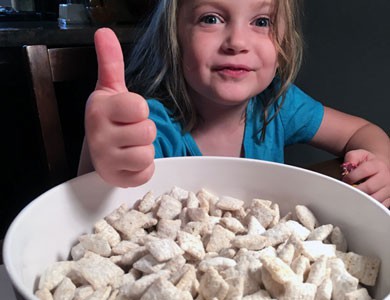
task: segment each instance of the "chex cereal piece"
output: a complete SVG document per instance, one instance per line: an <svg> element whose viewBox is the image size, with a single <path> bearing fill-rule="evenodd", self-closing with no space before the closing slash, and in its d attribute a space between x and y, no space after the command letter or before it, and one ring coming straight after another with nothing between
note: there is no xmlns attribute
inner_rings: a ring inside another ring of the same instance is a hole
<svg viewBox="0 0 390 300"><path fill-rule="evenodd" d="M87 252L85 256L77 262L76 268L79 273L92 285L94 289L98 289L105 286L110 285L115 285L116 281L120 280L119 278L124 275L124 271L119 267L110 261L110 259L102 257L92 252Z"/></svg>
<svg viewBox="0 0 390 300"><path fill-rule="evenodd" d="M317 289L316 285L309 283L287 282L285 286L285 291L282 297L278 298L281 300L288 300L295 299L306 300L310 300L315 299L316 293L316 289Z"/></svg>
<svg viewBox="0 0 390 300"><path fill-rule="evenodd" d="M242 299L244 291L244 278L240 277L233 277L231 278L226 278L224 279L229 286L229 288L226 298L225 296L225 300L231 300Z"/></svg>
<svg viewBox="0 0 390 300"><path fill-rule="evenodd" d="M229 230L228 230L217 224L218 225L215 225L212 231L209 242L207 243L206 250L208 252L218 252L222 249L225 248L229 248L231 244L231 240L235 237L235 234Z"/></svg>
<svg viewBox="0 0 390 300"><path fill-rule="evenodd" d="M347 241L344 236L341 230L338 226L334 226L334 227L330 236L330 241L331 243L336 245L336 249L339 251L343 252L347 252L348 248Z"/></svg>
<svg viewBox="0 0 390 300"><path fill-rule="evenodd" d="M181 221L180 219L172 220L160 219L157 225L157 236L161 238L167 238L175 240L177 236L177 232L180 230L181 226Z"/></svg>
<svg viewBox="0 0 390 300"><path fill-rule="evenodd" d="M242 300L272 300L272 299L268 292L265 290L264 290L261 289L256 292L250 295L247 295L242 298Z"/></svg>
<svg viewBox="0 0 390 300"><path fill-rule="evenodd" d="M188 291L182 291L176 288L172 283L165 279L160 277L156 280L153 283L146 291L140 299L141 300L157 300L155 299L164 300L191 300L193 299L191 295Z"/></svg>
<svg viewBox="0 0 390 300"><path fill-rule="evenodd" d="M198 266L198 269L203 272L206 272L208 268L213 268L218 271L219 271L232 267L236 266L236 260L218 256L217 257L213 257L205 259L200 262Z"/></svg>
<svg viewBox="0 0 390 300"><path fill-rule="evenodd" d="M261 272L262 277L262 282L265 288L272 298L277 299L283 295L284 291L284 286L280 283L273 279L270 272L265 268L263 268Z"/></svg>
<svg viewBox="0 0 390 300"><path fill-rule="evenodd" d="M162 278L168 278L169 276L169 271L167 270L161 270L156 273L146 275L142 277L133 283L124 285L120 288L120 294L128 298L123 298L126 299L140 299L145 292L157 279Z"/></svg>
<svg viewBox="0 0 390 300"><path fill-rule="evenodd" d="M215 216L216 207L215 206L219 199L219 197L211 192L203 188L196 194L196 195L199 200L199 207L203 208L207 211L208 211L210 215Z"/></svg>
<svg viewBox="0 0 390 300"><path fill-rule="evenodd" d="M113 223L120 219L129 209L127 205L127 204L122 203L118 208L114 210L104 218L110 225L113 225Z"/></svg>
<svg viewBox="0 0 390 300"><path fill-rule="evenodd" d="M323 281L317 288L316 296L316 300L331 300L332 295L333 285L331 279L328 277L323 280Z"/></svg>
<svg viewBox="0 0 390 300"><path fill-rule="evenodd" d="M317 240L322 241L326 239L331 233L333 229L333 225L331 224L325 224L327 225L322 225L316 228L311 232L307 238L307 240Z"/></svg>
<svg viewBox="0 0 390 300"><path fill-rule="evenodd" d="M150 217L140 212L133 209L128 211L122 216L122 217L113 222L112 226L121 233L122 233L125 239L130 239L135 232L139 229L141 228L145 228L145 226L149 226L149 225L151 221Z"/></svg>
<svg viewBox="0 0 390 300"><path fill-rule="evenodd" d="M303 241L301 250L303 254L307 256L311 261L313 261L317 260L320 256L335 257L336 255L336 246L332 244L326 244L321 241Z"/></svg>
<svg viewBox="0 0 390 300"><path fill-rule="evenodd" d="M309 208L307 206L301 205L297 205L295 208L295 212L299 222L311 231L318 225L318 222L316 218Z"/></svg>
<svg viewBox="0 0 390 300"><path fill-rule="evenodd" d="M253 199L250 204L249 211L246 216L246 222L248 223L250 216L254 216L261 224L264 228L268 228L268 227L276 216L276 212L266 203L262 200L258 199Z"/></svg>
<svg viewBox="0 0 390 300"><path fill-rule="evenodd" d="M119 294L119 289L115 289L114 291L113 289L108 299L106 300L120 300L118 296ZM74 299L77 300L79 299Z"/></svg>
<svg viewBox="0 0 390 300"><path fill-rule="evenodd" d="M270 207L274 212L275 216L269 225L269 228L271 228L278 224L280 221L280 209L278 204L276 203L272 203Z"/></svg>
<svg viewBox="0 0 390 300"><path fill-rule="evenodd" d="M366 288L361 288L355 291L351 292L345 294L345 300L372 300L372 299L368 293L368 292Z"/></svg>
<svg viewBox="0 0 390 300"><path fill-rule="evenodd" d="M136 248L138 248L141 246L131 241L126 240L122 240L122 241L112 248L112 253L118 255L122 255Z"/></svg>
<svg viewBox="0 0 390 300"><path fill-rule="evenodd" d="M150 253L152 255L156 258L157 261L162 262L169 260L179 255L185 254L184 253L184 252L173 240L169 239L157 239L146 243L145 245L147 249Z"/></svg>
<svg viewBox="0 0 390 300"><path fill-rule="evenodd" d="M325 256L321 256L312 264L307 278L306 283L311 283L317 286L319 286L327 276L328 274L327 263L327 259L329 259Z"/></svg>
<svg viewBox="0 0 390 300"><path fill-rule="evenodd" d="M252 216L250 216L248 222L248 233L249 235L254 234L261 234L265 232L266 230L262 224L258 221L256 217Z"/></svg>
<svg viewBox="0 0 390 300"><path fill-rule="evenodd" d="M34 292L36 293L34 293L37 298L41 300L53 300L53 296L51 292L46 288L42 289L39 289Z"/></svg>
<svg viewBox="0 0 390 300"><path fill-rule="evenodd" d="M216 207L222 210L229 211L236 211L243 207L244 203L245 202L241 200L233 197L227 196L222 196L218 201L216 204Z"/></svg>
<svg viewBox="0 0 390 300"><path fill-rule="evenodd" d="M153 191L150 191L146 193L139 202L136 208L137 208L137 210L143 213L147 213L151 211L154 206L156 202L156 199L154 195Z"/></svg>
<svg viewBox="0 0 390 300"><path fill-rule="evenodd" d="M241 248L245 248L249 250L260 250L264 248L267 244L268 242L268 238L264 236L260 235L236 235L231 241L231 245L234 247Z"/></svg>
<svg viewBox="0 0 390 300"><path fill-rule="evenodd" d="M187 208L187 214L190 221L207 222L209 218L208 212L205 209L201 208Z"/></svg>
<svg viewBox="0 0 390 300"><path fill-rule="evenodd" d="M106 239L109 243L111 247L115 247L121 240L121 238L119 234L106 220L102 219L95 223L94 228L94 232L104 239Z"/></svg>
<svg viewBox="0 0 390 300"><path fill-rule="evenodd" d="M160 205L157 212L157 216L162 219L174 219L179 216L180 213L182 209L182 202L169 195L166 194L162 196L160 201Z"/></svg>
<svg viewBox="0 0 390 300"><path fill-rule="evenodd" d="M295 252L295 248L293 244L289 243L285 243L282 247L278 249L277 254L278 257L287 264L290 265L291 265L292 261L293 261Z"/></svg>
<svg viewBox="0 0 390 300"><path fill-rule="evenodd" d="M225 281L219 274L218 271L210 267L203 275L200 280L199 292L202 297L207 300L210 299L225 299L226 296L229 290L229 285Z"/></svg>
<svg viewBox="0 0 390 300"><path fill-rule="evenodd" d="M262 234L262 236L263 236L267 238L266 246L276 246L288 240L292 232L288 226L284 223L279 223Z"/></svg>
<svg viewBox="0 0 390 300"><path fill-rule="evenodd" d="M135 262L134 261L133 268L134 268L140 271L145 274L148 274L155 273L160 270L164 267L165 263L161 263L156 260L152 255L148 254L147 254Z"/></svg>
<svg viewBox="0 0 390 300"><path fill-rule="evenodd" d="M332 291L332 299L337 300L344 300L345 294L357 290L358 284L359 283L358 279L349 274L345 268L343 261L339 258L332 258L328 260L328 265L330 269L330 277L332 281L333 290Z"/></svg>
<svg viewBox="0 0 390 300"><path fill-rule="evenodd" d="M238 233L242 233L246 232L246 228L245 227L240 221L233 217L224 217L220 219L220 223L226 228L236 234Z"/></svg>
<svg viewBox="0 0 390 300"><path fill-rule="evenodd" d="M121 256L120 262L118 265L122 266L124 268L132 266L135 261L136 261L147 254L148 254L149 251L148 250L145 246L139 246L137 247L132 249L128 251L128 252Z"/></svg>
<svg viewBox="0 0 390 300"><path fill-rule="evenodd" d="M111 293L112 289L112 287L110 286L104 286L106 287L101 287L95 290L92 295L91 295L86 299L89 300L104 300L108 299Z"/></svg>
<svg viewBox="0 0 390 300"><path fill-rule="evenodd" d="M186 190L180 187L176 186L175 186L170 190L169 195L176 199L180 201L186 200L189 196L189 191Z"/></svg>
<svg viewBox="0 0 390 300"><path fill-rule="evenodd" d="M65 299L73 299L75 293L76 287L73 283L69 278L65 277L57 287L54 292L53 294L53 298L54 300Z"/></svg>
<svg viewBox="0 0 390 300"><path fill-rule="evenodd" d="M82 247L87 250L95 253L102 256L106 257L110 256L111 252L111 248L109 242L101 236L97 234L87 234L79 237L79 241Z"/></svg>
<svg viewBox="0 0 390 300"><path fill-rule="evenodd" d="M187 264L188 268L188 269L182 276L178 282L177 281L176 288L177 288L182 291L188 291L194 298L198 292L199 286L199 282L196 276L196 270L194 266L192 265Z"/></svg>
<svg viewBox="0 0 390 300"><path fill-rule="evenodd" d="M360 255L353 252L349 252L345 254L341 253L342 252L337 252L337 256L343 260L346 270L353 276L359 279L359 282L369 286L374 286L379 272L380 266L380 259L376 257L372 257Z"/></svg>
<svg viewBox="0 0 390 300"><path fill-rule="evenodd" d="M76 262L72 261L59 261L61 262L56 262L47 268L41 276L39 280L39 287L37 287L41 290L46 289L51 290L55 288L75 267L76 266Z"/></svg>
<svg viewBox="0 0 390 300"><path fill-rule="evenodd" d="M78 300L84 300L86 299L93 294L94 291L93 288L89 285L85 286L83 286L77 287L75 291L74 298Z"/></svg>
<svg viewBox="0 0 390 300"><path fill-rule="evenodd" d="M274 280L281 284L285 284L288 282L293 282L298 283L299 281L297 276L294 272L290 267L290 266L277 257L275 257L266 255L260 258L260 259L263 264L263 267L267 269L271 276Z"/></svg>
<svg viewBox="0 0 390 300"><path fill-rule="evenodd" d="M200 238L200 236L196 236L191 234L184 231L180 231L179 230L177 239L179 245L185 252L189 254L194 258L198 260L200 260L204 258L205 254L205 250L202 242Z"/></svg>
<svg viewBox="0 0 390 300"><path fill-rule="evenodd" d="M186 200L186 207L189 208L198 208L200 204L199 200L194 192L190 191Z"/></svg>
<svg viewBox="0 0 390 300"><path fill-rule="evenodd" d="M298 278L300 282L301 282L305 281L308 273L310 269L310 259L303 255L300 255L293 260L291 264L291 269L294 271Z"/></svg>
<svg viewBox="0 0 390 300"><path fill-rule="evenodd" d="M302 240L306 240L309 235L310 235L311 231L304 226L298 222L294 220L289 220L285 222L285 223L295 235L296 236L300 238Z"/></svg>
<svg viewBox="0 0 390 300"><path fill-rule="evenodd" d="M86 249L80 244L82 243L78 243L72 247L70 253L73 260L76 261L83 257L85 255Z"/></svg>

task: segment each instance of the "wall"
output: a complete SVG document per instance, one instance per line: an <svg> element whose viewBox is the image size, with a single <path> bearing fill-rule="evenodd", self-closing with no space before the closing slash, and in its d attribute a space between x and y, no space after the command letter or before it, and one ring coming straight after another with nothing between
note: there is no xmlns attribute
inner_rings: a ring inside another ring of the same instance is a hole
<svg viewBox="0 0 390 300"><path fill-rule="evenodd" d="M315 1L305 1L304 20L304 31L306 44L304 64L296 82L301 88L316 99L327 105L345 112L363 117L379 125L386 131L390 132L390 97L388 88L390 83L390 20L388 16L390 9L390 1L386 0L367 1L363 0L317 0ZM330 155L306 146L299 145L286 150L286 163L302 165L331 157Z"/></svg>

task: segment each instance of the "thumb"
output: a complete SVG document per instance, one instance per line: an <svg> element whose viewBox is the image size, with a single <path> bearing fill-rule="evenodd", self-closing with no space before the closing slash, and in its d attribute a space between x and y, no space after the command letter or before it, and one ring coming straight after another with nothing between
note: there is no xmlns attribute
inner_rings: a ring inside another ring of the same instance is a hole
<svg viewBox="0 0 390 300"><path fill-rule="evenodd" d="M124 68L124 61L121 46L114 32L108 28L100 28L95 33L94 39L98 65L98 78L95 90L101 90L114 91L119 93L128 91L125 83Z"/></svg>

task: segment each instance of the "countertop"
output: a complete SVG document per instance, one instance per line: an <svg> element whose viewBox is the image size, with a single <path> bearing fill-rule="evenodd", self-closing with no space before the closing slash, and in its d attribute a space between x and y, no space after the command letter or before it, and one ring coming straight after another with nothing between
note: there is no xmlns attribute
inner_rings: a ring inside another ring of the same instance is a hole
<svg viewBox="0 0 390 300"><path fill-rule="evenodd" d="M59 29L57 22L51 21L32 21L28 22L22 21L16 21L14 22L0 22L0 47L17 47L29 44L44 44L49 46L68 45L84 45L93 44L93 40L94 32L100 27L98 26L86 25L81 27L68 29ZM129 24L125 25L115 25L107 26L113 29L121 43L131 43L133 40L135 35L140 29L134 25Z"/></svg>

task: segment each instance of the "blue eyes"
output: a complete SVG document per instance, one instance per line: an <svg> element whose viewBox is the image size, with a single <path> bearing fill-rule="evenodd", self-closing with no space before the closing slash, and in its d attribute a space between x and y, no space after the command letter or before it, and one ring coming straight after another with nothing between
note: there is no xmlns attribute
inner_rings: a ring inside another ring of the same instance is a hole
<svg viewBox="0 0 390 300"><path fill-rule="evenodd" d="M261 17L261 18L256 19L254 23L256 26L263 27L268 27L272 24L271 23L270 19L265 17Z"/></svg>
<svg viewBox="0 0 390 300"><path fill-rule="evenodd" d="M213 15L209 14L211 15L206 15L201 17L200 20L201 23L208 24L218 24L223 23L223 22L219 16ZM270 27L271 25L271 23L270 18L266 17L261 17L256 19L251 23L254 25L258 27Z"/></svg>
<svg viewBox="0 0 390 300"><path fill-rule="evenodd" d="M214 24L221 23L221 22L217 16L213 15L205 15L207 16L203 16L200 20L202 23L209 24Z"/></svg>

